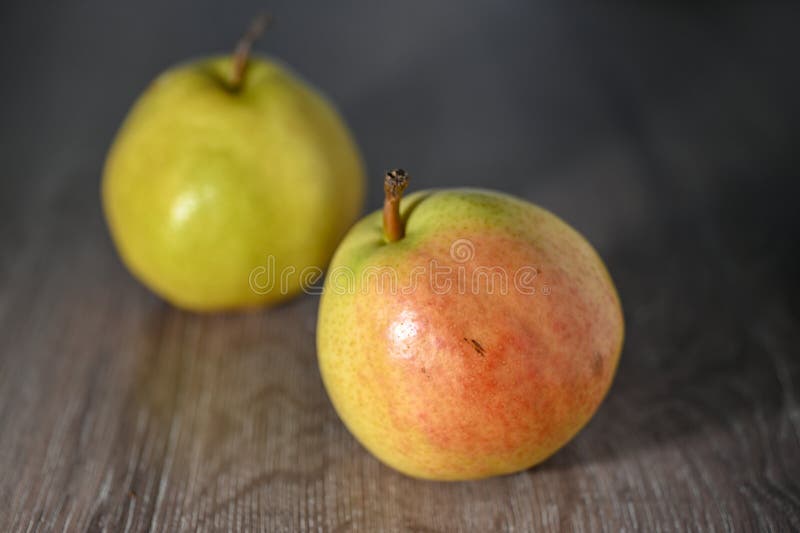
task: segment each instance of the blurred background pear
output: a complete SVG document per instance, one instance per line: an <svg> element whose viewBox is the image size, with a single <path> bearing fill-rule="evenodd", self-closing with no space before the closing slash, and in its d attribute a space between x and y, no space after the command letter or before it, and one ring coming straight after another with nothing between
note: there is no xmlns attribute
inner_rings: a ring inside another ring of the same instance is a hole
<svg viewBox="0 0 800 533"><path fill-rule="evenodd" d="M248 57L250 47L265 23L262 19L246 34L233 56L200 59L171 68L152 82L125 119L107 157L102 184L103 207L112 237L124 264L150 289L180 308L207 311L252 307L277 302L300 291L300 274L306 268L325 267L339 240L361 211L364 189L364 171L359 151L341 117L323 96L283 66L269 59Z"/></svg>

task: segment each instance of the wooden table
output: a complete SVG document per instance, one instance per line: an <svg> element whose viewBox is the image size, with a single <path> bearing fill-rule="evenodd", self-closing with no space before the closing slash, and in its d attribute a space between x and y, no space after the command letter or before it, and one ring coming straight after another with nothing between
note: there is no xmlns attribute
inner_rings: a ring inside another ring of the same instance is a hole
<svg viewBox="0 0 800 533"><path fill-rule="evenodd" d="M322 86L349 118L376 180L384 168L403 163L416 175L415 187L473 185L503 189L551 208L579 228L597 245L620 289L627 319L627 339L617 378L605 403L585 430L547 463L515 475L463 484L413 481L377 462L347 433L326 397L315 363L316 297L302 297L276 308L243 315L199 316L171 308L134 282L115 256L98 205L99 168L114 129L136 93L159 69L199 50L224 49L256 6L247 4L220 13L201 2L165 6L154 2L121 7L95 1L76 5L3 7L2 112L0 242L0 531L358 530L589 531L779 531L800 529L800 379L798 152L797 10L790 7L729 8L663 4L652 7L483 6L484 11L424 2L377 8L372 2L304 11L299 5L277 8L280 24L265 45ZM393 39L386 27L404 28L406 39ZM370 209L379 205L379 186L371 187Z"/></svg>

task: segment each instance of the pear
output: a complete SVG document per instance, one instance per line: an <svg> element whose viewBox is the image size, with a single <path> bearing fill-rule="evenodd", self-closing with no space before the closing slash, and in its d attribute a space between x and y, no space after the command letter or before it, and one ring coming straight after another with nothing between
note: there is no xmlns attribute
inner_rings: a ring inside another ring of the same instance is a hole
<svg viewBox="0 0 800 533"><path fill-rule="evenodd" d="M623 315L616 289L599 255L579 233L547 210L511 196L481 189L426 190L401 199L408 177L400 170L387 174L385 208L362 219L346 234L329 267L319 308L317 342L320 373L334 407L353 435L382 462L410 476L438 480L474 479L520 471L541 462L569 441L591 419L610 387L623 344Z"/></svg>
<svg viewBox="0 0 800 533"><path fill-rule="evenodd" d="M265 23L261 19L244 38L233 55L199 59L169 69L152 82L128 114L108 154L102 181L103 207L113 241L124 263L140 281L174 305L191 310L210 311L259 306L278 302L301 290L303 273L320 274L345 231L360 213L364 189L363 163L355 143L343 121L331 104L318 92L276 60L249 57L250 47Z"/></svg>

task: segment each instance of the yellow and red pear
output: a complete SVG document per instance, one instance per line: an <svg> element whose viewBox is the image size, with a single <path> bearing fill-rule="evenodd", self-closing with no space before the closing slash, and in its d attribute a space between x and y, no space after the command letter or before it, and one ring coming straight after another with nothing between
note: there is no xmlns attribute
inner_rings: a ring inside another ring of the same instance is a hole
<svg viewBox="0 0 800 533"><path fill-rule="evenodd" d="M400 170L387 174L385 211L372 213L351 229L336 251L328 273L319 310L317 340L320 372L335 409L354 436L381 461L411 476L441 480L473 479L519 471L541 462L569 441L593 416L611 385L623 343L623 315L616 289L599 255L579 233L548 211L510 195L475 189L421 191L400 200L408 177Z"/></svg>

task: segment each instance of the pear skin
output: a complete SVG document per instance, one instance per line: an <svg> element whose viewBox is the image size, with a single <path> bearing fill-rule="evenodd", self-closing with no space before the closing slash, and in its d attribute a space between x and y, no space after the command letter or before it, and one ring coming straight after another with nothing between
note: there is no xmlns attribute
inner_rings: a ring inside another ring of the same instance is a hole
<svg viewBox="0 0 800 533"><path fill-rule="evenodd" d="M623 314L615 287L599 255L581 235L550 212L514 197L485 190L461 189L419 192L401 200L399 212L406 234L392 243L387 240L379 211L366 217L350 230L335 254L327 276L318 316L318 357L322 378L336 411L354 436L382 462L411 476L437 480L465 480L517 472L539 463L568 442L591 419L611 385L623 343Z"/></svg>
<svg viewBox="0 0 800 533"><path fill-rule="evenodd" d="M355 220L361 209L364 190L363 164L357 148L343 120L325 98L277 62L251 57L239 87L229 85L232 57L215 57L178 66L163 73L148 87L125 119L107 157L102 184L103 207L114 243L128 269L149 288L177 306L196 311L213 311L273 304L300 291L300 275L305 269L324 268L345 231ZM285 274L285 283L276 277Z"/></svg>

